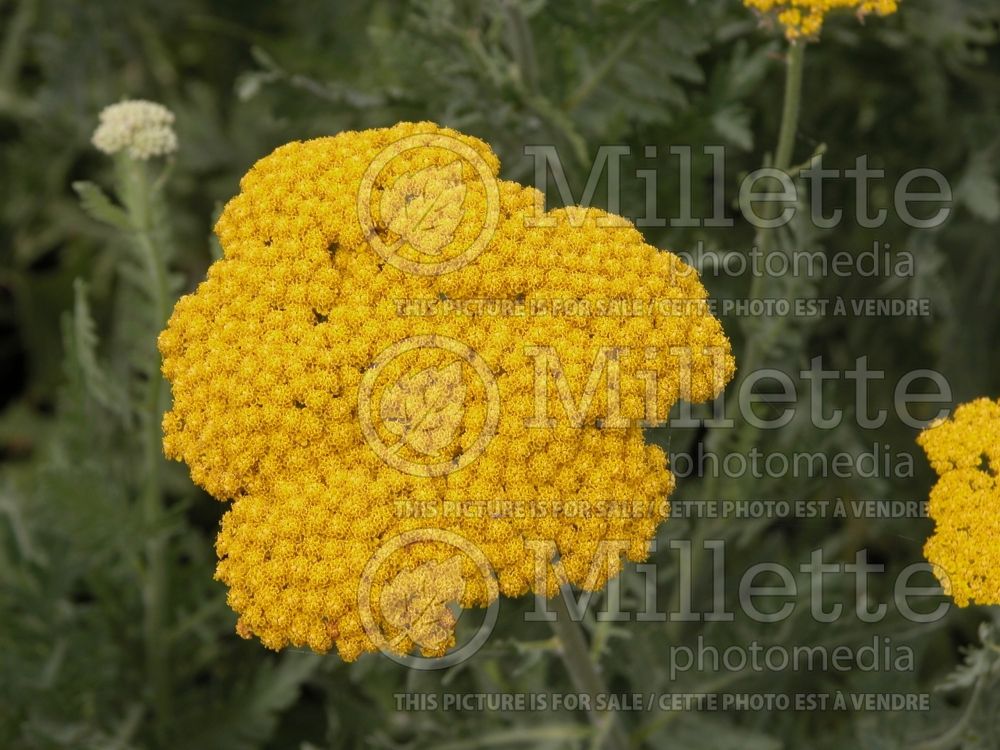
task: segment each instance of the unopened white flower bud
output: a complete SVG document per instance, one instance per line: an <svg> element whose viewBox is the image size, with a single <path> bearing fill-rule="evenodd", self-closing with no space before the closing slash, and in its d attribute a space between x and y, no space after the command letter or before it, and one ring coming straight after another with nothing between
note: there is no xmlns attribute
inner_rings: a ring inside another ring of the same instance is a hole
<svg viewBox="0 0 1000 750"><path fill-rule="evenodd" d="M110 155L126 149L131 157L142 160L170 154L177 150L178 142L172 126L174 115L170 110L158 103L142 100L127 100L106 107L99 116L100 122L92 137L92 143L99 150Z"/></svg>

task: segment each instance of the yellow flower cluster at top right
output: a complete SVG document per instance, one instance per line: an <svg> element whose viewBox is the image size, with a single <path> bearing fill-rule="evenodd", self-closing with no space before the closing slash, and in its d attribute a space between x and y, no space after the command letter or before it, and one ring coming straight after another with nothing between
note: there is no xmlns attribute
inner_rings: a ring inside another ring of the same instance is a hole
<svg viewBox="0 0 1000 750"><path fill-rule="evenodd" d="M810 39L819 35L826 15L832 11L851 9L861 18L872 13L883 16L896 12L898 8L898 0L743 0L745 6L763 14L772 15L782 25L789 40Z"/></svg>

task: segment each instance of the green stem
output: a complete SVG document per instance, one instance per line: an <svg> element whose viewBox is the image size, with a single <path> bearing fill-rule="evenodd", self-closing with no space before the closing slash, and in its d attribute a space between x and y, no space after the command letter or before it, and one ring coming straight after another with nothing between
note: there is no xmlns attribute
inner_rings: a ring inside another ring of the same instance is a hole
<svg viewBox="0 0 1000 750"><path fill-rule="evenodd" d="M162 461L161 426L164 404L163 380L157 364L150 374L142 416L144 432L144 474L141 495L141 509L148 538L145 547L147 574L143 594L145 608L144 631L146 670L155 709L157 736L162 741L166 735L172 709L168 640L164 631L167 608L168 582L166 537L164 528L165 514L162 495L160 471ZM154 297L154 327L158 330L165 323L169 302L166 260L154 240L152 201L153 186L144 164L121 154L119 164L122 198L135 232L134 239L140 260L144 265Z"/></svg>
<svg viewBox="0 0 1000 750"><path fill-rule="evenodd" d="M914 750L952 750L961 745L962 741L966 734L973 717L981 695L987 681L987 676L983 675L976 682L972 693L962 715L957 723L945 733L933 739L923 741L914 746Z"/></svg>
<svg viewBox="0 0 1000 750"><path fill-rule="evenodd" d="M601 62L594 70L570 95L566 100L563 108L569 113L581 105L597 88L626 54L630 51L639 37L641 32L646 29L645 22L641 25L636 25L619 38L613 50L603 58Z"/></svg>
<svg viewBox="0 0 1000 750"><path fill-rule="evenodd" d="M784 99L778 141L772 166L776 170L787 172L791 165L800 109L805 47L805 43L791 43L787 57ZM749 334L744 347L744 355L739 363L742 371L749 373L758 365L757 359L761 350L759 338ZM766 246L772 233L766 228L759 228L755 237L755 245L767 256L772 251ZM752 281L748 297L751 301L762 297L763 275L755 275Z"/></svg>
<svg viewBox="0 0 1000 750"><path fill-rule="evenodd" d="M805 43L791 43L787 58L784 97L778 141L772 165L773 168L785 172L789 170L794 149L795 135L798 127L804 62ZM744 357L740 364L744 372L751 372L756 366L761 344L756 336L748 336L745 346ZM759 228L755 237L755 245L767 256L772 251L766 246L771 236L770 230L766 228ZM752 281L749 296L750 301L760 298L762 294L763 275L755 275Z"/></svg>
<svg viewBox="0 0 1000 750"><path fill-rule="evenodd" d="M787 172L791 166L800 111L804 63L806 43L790 43L786 63L784 96L778 140L772 164L773 168ZM726 451L735 437L737 452L744 452L752 442L756 432L747 423L740 423L735 430L713 433L712 437L717 439L716 447L720 453ZM737 360L740 371L746 374L752 373L756 368L762 351L767 350L759 335L748 330L742 357ZM758 228L753 243L767 256L770 252L767 247L770 237L770 229ZM707 501L717 500L718 482L716 476L706 478L702 497ZM752 301L763 296L764 275L755 275L751 282L748 299ZM697 582L698 555L692 559L692 582ZM697 527L695 539L699 544L704 541L704 533Z"/></svg>
<svg viewBox="0 0 1000 750"><path fill-rule="evenodd" d="M777 169L786 171L790 168L800 109L805 43L791 43L787 61L783 109L778 142L773 165Z"/></svg>
<svg viewBox="0 0 1000 750"><path fill-rule="evenodd" d="M146 480L143 492L143 519L150 536L146 544L147 578L143 595L146 608L144 628L147 671L153 695L159 737L164 736L171 711L171 698L168 641L164 629L167 606L168 577L163 503L161 494L159 465L161 458L160 443L161 439L162 399L161 378L157 372L152 378L147 398L146 432L145 445Z"/></svg>
<svg viewBox="0 0 1000 750"><path fill-rule="evenodd" d="M517 0L507 0L505 7L513 33L513 40L517 65L522 79L527 90L532 93L536 92L538 88L538 75L534 41L531 29L521 10Z"/></svg>
<svg viewBox="0 0 1000 750"><path fill-rule="evenodd" d="M598 695L608 695L608 690L596 664L593 660L580 624L571 615L561 592L553 600L556 617L551 624L560 646L560 653L574 687L577 691L590 697L592 709L588 712L591 721L598 733L598 737L604 737L604 747L608 750L626 750L629 746L627 738L618 721L614 711L597 711L594 707Z"/></svg>
<svg viewBox="0 0 1000 750"><path fill-rule="evenodd" d="M565 138L571 149L576 161L582 169L586 170L590 164L586 142L567 113L540 93L529 90L521 78L511 76L499 67L482 42L479 32L474 29L463 30L453 26L448 28L449 33L462 45L468 55L481 69L483 77L492 85L501 91L506 90L511 92L522 106L532 111L550 127Z"/></svg>
<svg viewBox="0 0 1000 750"><path fill-rule="evenodd" d="M14 96L17 77L24 59L24 54L29 41L28 34L37 14L38 0L21 0L9 21L0 48L0 91Z"/></svg>

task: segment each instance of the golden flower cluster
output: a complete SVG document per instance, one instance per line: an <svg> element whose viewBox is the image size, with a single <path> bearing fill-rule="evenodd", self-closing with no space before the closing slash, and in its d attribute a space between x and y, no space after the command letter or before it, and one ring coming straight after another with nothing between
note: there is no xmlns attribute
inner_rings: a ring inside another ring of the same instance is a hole
<svg viewBox="0 0 1000 750"><path fill-rule="evenodd" d="M743 0L745 6L763 14L775 17L784 29L788 40L809 39L819 36L826 15L835 10L853 10L860 20L870 14L884 16L896 12L898 5L897 0Z"/></svg>
<svg viewBox="0 0 1000 750"><path fill-rule="evenodd" d="M935 532L925 544L924 553L929 562L938 569L943 588L960 607L975 603L986 605L1000 604L1000 555L997 551L996 539L1000 537L1000 426L1000 402L982 398L957 407L951 418L933 424L921 433L918 439L939 477L930 494L929 513L935 522Z"/></svg>
<svg viewBox="0 0 1000 750"><path fill-rule="evenodd" d="M648 246L630 222L597 210L574 208L543 212L540 192L496 177L500 165L486 143L427 122L401 125L287 144L252 166L215 227L225 253L196 292L180 299L159 343L174 402L163 423L165 453L188 464L194 481L220 500L233 499L217 541L218 577L229 586L229 603L239 615L238 631L276 649L290 643L326 652L334 644L346 661L377 647L358 607L363 582L380 630L396 652L441 653L450 621L440 605L484 606L495 596L475 561L462 554L459 586L455 548L435 537L407 545L370 571L369 561L398 534L428 529L454 532L483 550L503 595L554 594L561 581L549 567L543 579L525 540L554 541L566 581L598 589L629 560L644 560L674 483L663 450L644 442L642 420L662 423L676 400L703 401L716 397L735 372L728 339L706 304L706 292L695 272L674 255ZM523 302L558 299L597 303L608 300L690 301L681 314L653 305L647 315L410 316L400 313L402 300L502 299ZM525 500L552 513L443 513L472 500ZM447 272L426 273L408 263L446 263ZM624 548L604 554L606 540L624 540ZM632 513L598 511L609 504L633 509ZM419 147L394 148L418 136ZM467 252L482 236L481 252Z"/></svg>

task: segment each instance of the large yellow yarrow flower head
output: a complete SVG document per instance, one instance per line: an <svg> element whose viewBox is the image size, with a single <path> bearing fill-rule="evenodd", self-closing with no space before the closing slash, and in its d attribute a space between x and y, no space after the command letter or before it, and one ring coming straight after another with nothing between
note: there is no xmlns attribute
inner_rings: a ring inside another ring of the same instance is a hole
<svg viewBox="0 0 1000 750"><path fill-rule="evenodd" d="M923 553L937 571L944 589L960 607L972 603L986 605L1000 604L1000 547L996 544L1000 534L1000 402L982 398L957 407L951 418L934 423L920 434L918 440L939 478L930 493L929 513L935 522L935 532L926 542Z"/></svg>
<svg viewBox="0 0 1000 750"><path fill-rule="evenodd" d="M619 572L624 559L643 560L656 527L666 517L673 481L662 450L643 441L642 420L662 423L678 398L704 402L718 395L735 370L728 339L706 305L706 292L693 270L674 255L648 246L631 223L598 210L573 208L542 212L539 191L496 178L500 164L486 143L428 122L286 144L253 166L215 226L224 252L196 292L180 299L159 342L174 401L163 422L165 454L188 464L194 481L220 500L233 500L217 540L218 578L229 586L229 603L239 614L238 631L276 649L292 643L323 652L335 645L347 661L377 647L359 609L359 587L375 603L377 626L395 651L440 654L451 644L449 616L414 611L412 592L470 607L533 591L552 596L562 582L597 589ZM433 537L407 545L373 571L368 563L397 535L429 529L473 541L497 575L492 589L473 560ZM415 299L434 303L479 300L508 301L484 314L407 314ZM565 580L550 570L540 577L528 540L553 541ZM524 314L533 305L566 302L588 314ZM647 303L645 314L625 316L609 313L609 300ZM623 543L614 554L601 555L607 540ZM442 512L476 506L490 500L483 512ZM563 409L567 392L580 409Z"/></svg>
<svg viewBox="0 0 1000 750"><path fill-rule="evenodd" d="M883 16L896 12L898 8L898 0L743 0L745 6L770 19L775 19L783 27L786 36L789 40L812 39L819 36L825 17L831 12L841 10L853 10L860 20L871 14Z"/></svg>

